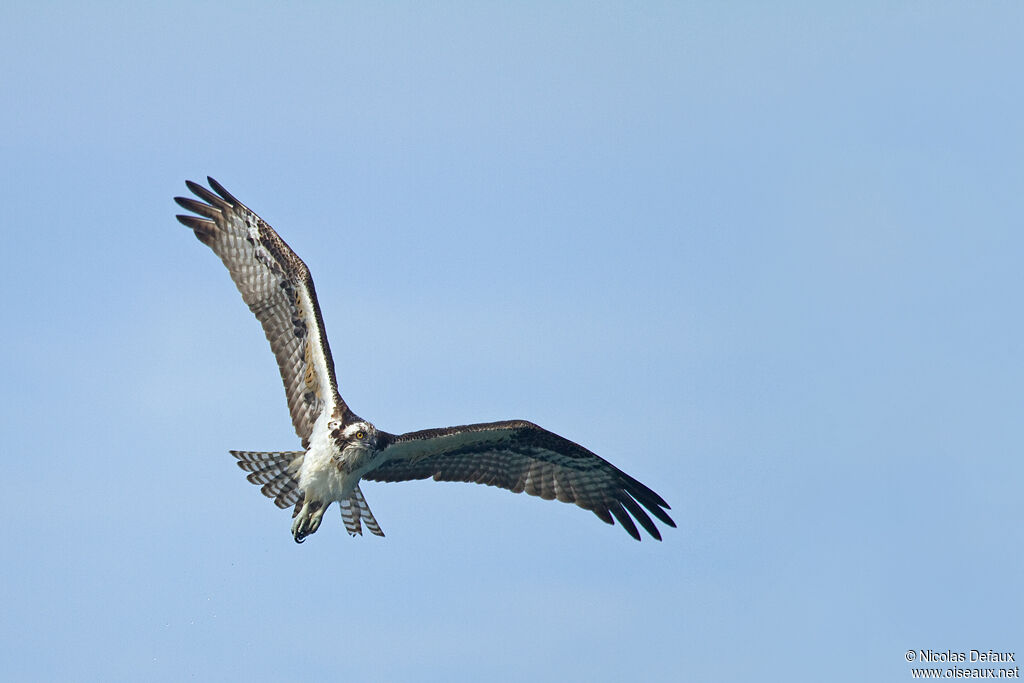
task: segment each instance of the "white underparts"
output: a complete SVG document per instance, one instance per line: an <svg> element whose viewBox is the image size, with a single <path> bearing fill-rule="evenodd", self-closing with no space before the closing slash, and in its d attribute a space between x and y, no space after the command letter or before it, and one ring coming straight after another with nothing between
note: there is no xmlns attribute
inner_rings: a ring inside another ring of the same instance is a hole
<svg viewBox="0 0 1024 683"><path fill-rule="evenodd" d="M346 473L339 466L340 452L329 435L327 411L323 411L319 416L313 426L307 451L299 475L299 488L305 492L306 499L322 501L326 503L349 499L353 488L357 485L361 472Z"/></svg>

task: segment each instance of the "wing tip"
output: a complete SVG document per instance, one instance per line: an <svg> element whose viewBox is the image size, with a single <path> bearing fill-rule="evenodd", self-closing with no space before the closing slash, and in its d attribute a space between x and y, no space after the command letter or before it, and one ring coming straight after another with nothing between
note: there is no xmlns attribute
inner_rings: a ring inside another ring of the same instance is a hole
<svg viewBox="0 0 1024 683"><path fill-rule="evenodd" d="M641 538L635 524L620 501L616 501L608 506L608 510L626 531L636 540L640 542Z"/></svg>
<svg viewBox="0 0 1024 683"><path fill-rule="evenodd" d="M657 526L634 499L627 497L615 501L605 508L588 508L600 519L607 524L614 526L616 519L626 532L637 541L642 541L642 536L634 522L634 518L654 540L663 541L662 534ZM649 508L658 519L671 528L676 528L676 523L660 508L655 509Z"/></svg>
<svg viewBox="0 0 1024 683"><path fill-rule="evenodd" d="M241 203L216 180L211 176L207 176L207 180L211 188L225 200L236 205L241 205Z"/></svg>
<svg viewBox="0 0 1024 683"><path fill-rule="evenodd" d="M676 528L676 524L666 511L671 510L671 506L657 493L639 481L619 470L619 474L624 481L623 489L625 493L653 514L662 522L671 528Z"/></svg>
<svg viewBox="0 0 1024 683"><path fill-rule="evenodd" d="M179 214L175 216L178 221L185 226L193 230L196 237L205 244L209 244L213 240L216 230L216 226L214 222L210 220L201 218L195 216Z"/></svg>

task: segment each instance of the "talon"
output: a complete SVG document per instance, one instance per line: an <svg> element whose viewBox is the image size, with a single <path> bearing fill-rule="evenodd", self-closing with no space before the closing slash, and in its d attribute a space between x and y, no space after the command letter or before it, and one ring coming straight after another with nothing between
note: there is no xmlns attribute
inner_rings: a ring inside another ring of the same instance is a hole
<svg viewBox="0 0 1024 683"><path fill-rule="evenodd" d="M294 520L292 527L293 536L296 543L302 543L306 537L316 532L320 525L324 512L327 510L321 501L310 501L306 500L301 503L301 507L297 505L295 514L293 514Z"/></svg>

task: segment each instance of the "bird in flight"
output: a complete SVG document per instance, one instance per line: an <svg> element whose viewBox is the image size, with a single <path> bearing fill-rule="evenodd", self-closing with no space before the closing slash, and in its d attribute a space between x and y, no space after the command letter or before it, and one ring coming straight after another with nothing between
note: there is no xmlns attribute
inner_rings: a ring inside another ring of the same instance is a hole
<svg viewBox="0 0 1024 683"><path fill-rule="evenodd" d="M230 451L249 479L281 508L293 507L292 537L299 543L317 531L330 504L338 501L346 530L352 535L361 534L363 524L375 535L384 536L360 489L360 480L391 482L425 479L479 483L579 505L610 525L616 520L636 541L641 538L633 519L658 541L662 536L647 512L669 527L676 527L667 511L670 507L657 493L584 447L523 419L429 429L396 435L380 430L354 413L339 394L334 365L312 278L306 265L267 223L233 196L211 177L208 187L186 180L187 188L199 199L175 197L177 203L192 214L175 216L220 257L249 308L260 321L278 363L294 428L303 450L266 452Z"/></svg>

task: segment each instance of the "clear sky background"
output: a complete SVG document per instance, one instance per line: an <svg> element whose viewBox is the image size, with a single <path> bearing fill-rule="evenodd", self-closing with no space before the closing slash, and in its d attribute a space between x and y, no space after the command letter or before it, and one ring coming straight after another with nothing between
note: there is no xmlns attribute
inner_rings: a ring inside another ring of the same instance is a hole
<svg viewBox="0 0 1024 683"><path fill-rule="evenodd" d="M910 680L907 649L1024 651L1021 270L1024 169L1024 11L1018 3L567 3L485 4L35 3L5 2L0 9L0 217L4 260L0 404L6 509L0 546L0 668L10 680L695 680ZM218 259L174 219L173 196L209 173L270 222L311 266L345 397L355 410L390 432L519 416L587 445L667 498L679 528L640 543L577 508L468 484L367 484L362 488L388 538L348 538L335 508L302 547L291 541L290 519L247 483L227 451L296 448L273 355Z"/></svg>

